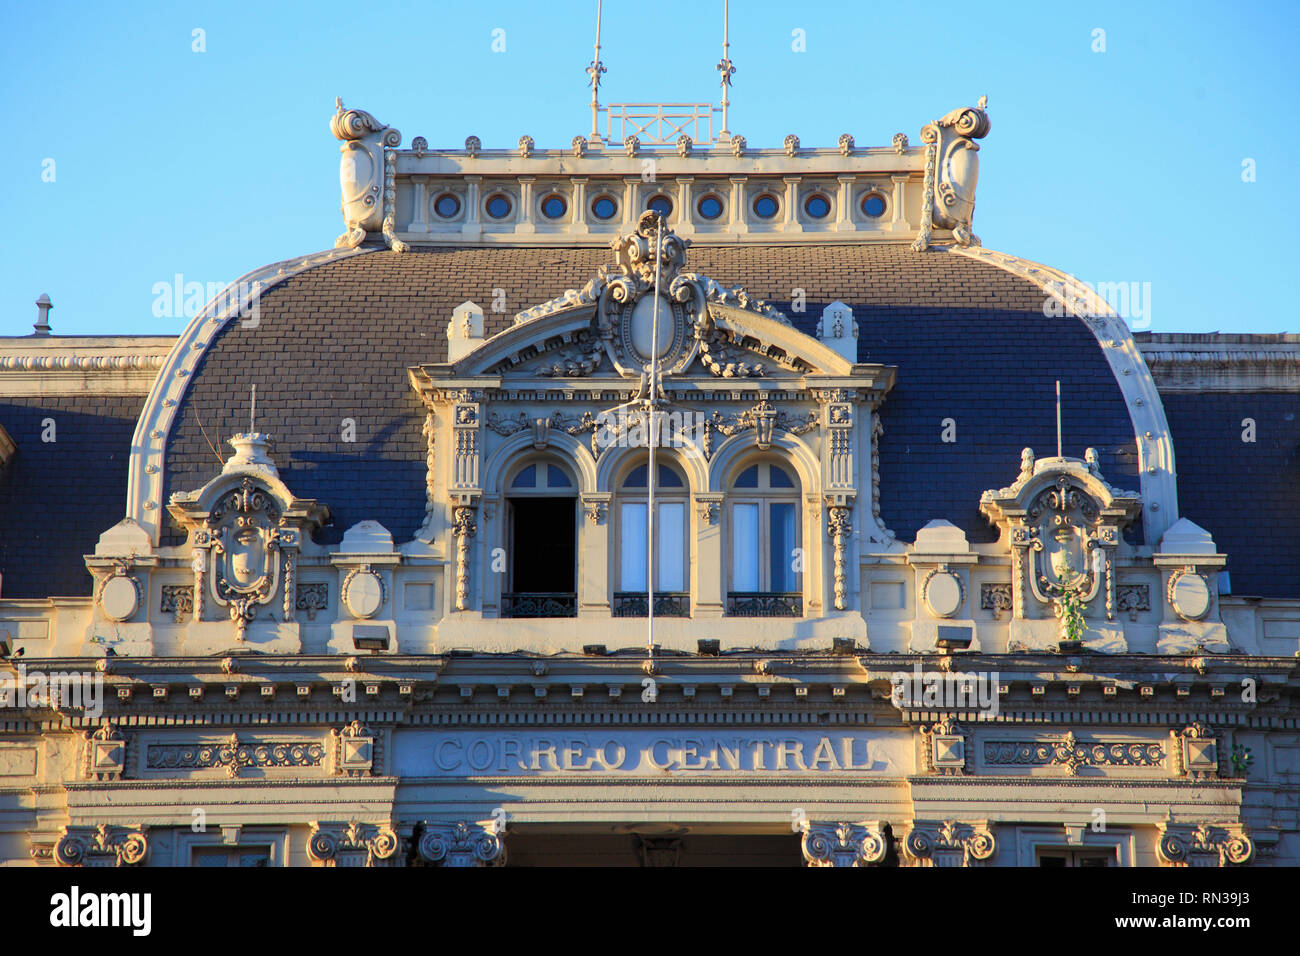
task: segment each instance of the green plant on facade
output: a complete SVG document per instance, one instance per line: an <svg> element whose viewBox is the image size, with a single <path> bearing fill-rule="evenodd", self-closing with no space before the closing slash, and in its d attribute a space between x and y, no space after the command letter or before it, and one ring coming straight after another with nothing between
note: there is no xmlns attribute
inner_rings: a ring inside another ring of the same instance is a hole
<svg viewBox="0 0 1300 956"><path fill-rule="evenodd" d="M1084 604L1080 596L1083 589L1083 579L1081 575L1076 581L1067 553L1062 568L1062 579L1071 583L1053 584L1044 581L1047 592L1053 596L1056 616L1061 620L1061 641L1081 641L1087 628L1084 616Z"/></svg>
<svg viewBox="0 0 1300 956"><path fill-rule="evenodd" d="M1254 759L1250 748L1246 746L1238 744L1234 744L1230 759L1234 772L1239 776L1245 777Z"/></svg>

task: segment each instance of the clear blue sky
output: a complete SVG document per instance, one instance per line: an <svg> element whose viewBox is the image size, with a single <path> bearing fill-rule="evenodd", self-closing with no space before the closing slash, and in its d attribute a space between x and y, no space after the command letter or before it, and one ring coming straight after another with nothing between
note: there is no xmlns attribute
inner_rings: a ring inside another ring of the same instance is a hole
<svg viewBox="0 0 1300 956"><path fill-rule="evenodd" d="M226 282L261 264L330 247L338 233L338 151L328 129L335 95L433 146L458 146L472 132L488 147L510 147L525 132L541 146L563 146L589 127L585 66L590 61L595 0L432 2L19 3L3 0L0 59L10 134L0 159L5 186L0 335L30 333L38 293L51 294L56 333L172 333L185 321L153 316L155 282ZM1090 282L1151 282L1151 327L1157 331L1300 331L1293 288L1300 165L1295 39L1300 23L1296 3L879 3L734 1L731 28L735 80L731 126L754 146L777 146L792 131L808 146L832 146L845 130L861 145L885 145L901 130L916 144L922 124L988 93L993 130L984 142L975 229L987 246L1048 263ZM605 7L602 101L706 101L717 96L721 0L609 1ZM205 30L206 53L191 52L194 29ZM1245 158L1255 159L1257 182L1241 181ZM495 28L505 29L506 52L491 51ZM806 53L791 50L796 28L806 32ZM54 159L55 182L42 182L45 159ZM1105 30L1105 53L1093 52L1096 28Z"/></svg>

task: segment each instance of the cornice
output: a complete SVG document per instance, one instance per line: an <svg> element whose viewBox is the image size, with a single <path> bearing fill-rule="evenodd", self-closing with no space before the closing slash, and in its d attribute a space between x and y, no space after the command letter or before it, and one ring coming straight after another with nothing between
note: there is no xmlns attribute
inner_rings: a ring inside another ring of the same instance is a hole
<svg viewBox="0 0 1300 956"><path fill-rule="evenodd" d="M144 393L148 391L174 342L173 336L54 337L29 336L0 339L0 396L50 395L54 396Z"/></svg>
<svg viewBox="0 0 1300 956"><path fill-rule="evenodd" d="M1145 337L1138 345L1160 390L1165 393L1238 392L1300 392L1300 335L1262 336L1247 335L1203 336L1172 334Z"/></svg>

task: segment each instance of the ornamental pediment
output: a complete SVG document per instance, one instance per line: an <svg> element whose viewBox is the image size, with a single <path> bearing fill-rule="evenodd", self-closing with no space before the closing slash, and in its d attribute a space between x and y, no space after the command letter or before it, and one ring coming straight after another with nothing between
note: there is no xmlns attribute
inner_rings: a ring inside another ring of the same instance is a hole
<svg viewBox="0 0 1300 956"><path fill-rule="evenodd" d="M724 378L851 374L854 364L815 338L795 330L786 315L740 286L731 286L686 268L686 253L690 243L661 224L655 211L645 212L633 232L613 242L614 264L603 266L581 289L572 289L517 314L512 327L477 346L453 365L454 375L506 375L524 377L579 378L602 375L626 378L642 376L654 362L663 376L697 375Z"/></svg>

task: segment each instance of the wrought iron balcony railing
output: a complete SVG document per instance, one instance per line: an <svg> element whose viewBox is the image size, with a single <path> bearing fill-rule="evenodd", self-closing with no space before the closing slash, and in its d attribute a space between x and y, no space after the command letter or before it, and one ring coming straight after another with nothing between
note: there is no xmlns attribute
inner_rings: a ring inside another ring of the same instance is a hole
<svg viewBox="0 0 1300 956"><path fill-rule="evenodd" d="M803 617L802 593L797 592L728 592L726 612L728 616L741 617Z"/></svg>
<svg viewBox="0 0 1300 956"><path fill-rule="evenodd" d="M690 594L685 592L655 592L654 613L656 617L690 617ZM617 617L648 617L648 600L646 592L615 592L612 607L612 616Z"/></svg>
<svg viewBox="0 0 1300 956"><path fill-rule="evenodd" d="M549 618L576 617L576 592L507 592L502 594L501 617L506 618Z"/></svg>

